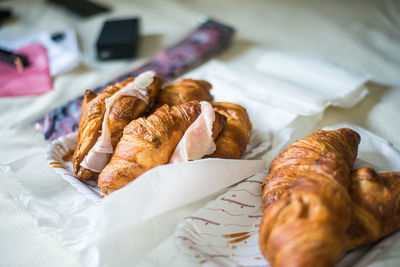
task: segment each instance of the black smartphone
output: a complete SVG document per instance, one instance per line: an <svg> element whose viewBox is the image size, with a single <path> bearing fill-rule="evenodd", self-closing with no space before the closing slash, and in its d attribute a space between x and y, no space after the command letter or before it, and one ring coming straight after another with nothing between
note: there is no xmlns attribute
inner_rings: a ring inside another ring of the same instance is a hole
<svg viewBox="0 0 400 267"><path fill-rule="evenodd" d="M11 18L12 12L10 9L0 9L0 23L5 20Z"/></svg>
<svg viewBox="0 0 400 267"><path fill-rule="evenodd" d="M72 12L82 17L87 17L101 13L110 11L110 8L91 1L85 0L49 0L47 1L58 5L63 7Z"/></svg>

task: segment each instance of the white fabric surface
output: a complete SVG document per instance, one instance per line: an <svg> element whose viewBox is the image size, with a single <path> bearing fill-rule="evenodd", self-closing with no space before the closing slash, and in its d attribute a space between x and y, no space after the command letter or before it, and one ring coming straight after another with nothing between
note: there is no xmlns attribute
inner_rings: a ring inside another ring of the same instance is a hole
<svg viewBox="0 0 400 267"><path fill-rule="evenodd" d="M28 124L58 105L83 93L86 88L92 88L139 64L159 49L175 42L195 26L200 15L206 14L231 24L238 30L235 45L218 59L241 63L252 59L240 57L247 49L255 45L261 45L268 49L282 50L313 55L338 63L356 71L373 74L374 83L367 83L370 93L361 103L350 109L329 108L317 128L339 122L348 121L359 125L395 144L400 146L400 121L398 117L400 110L400 85L399 81L400 65L400 2L395 0L375 1L319 1L315 0L261 1L213 1L209 0L184 2L185 1L112 1L113 12L83 20L39 1L19 1L1 2L0 6L13 7L19 19L2 25L0 32L0 38L27 33L33 30L55 31L73 27L77 32L84 58L84 64L70 72L59 76L54 81L54 90L40 97L0 98L0 163L6 163L34 153L45 153L47 142ZM60 245L59 241L39 231L31 215L4 192L0 197L0 257L4 266L79 266L78 259ZM141 15L143 22L143 38L140 51L140 58L135 61L118 61L106 63L96 62L94 55L94 43L103 20L109 17Z"/></svg>

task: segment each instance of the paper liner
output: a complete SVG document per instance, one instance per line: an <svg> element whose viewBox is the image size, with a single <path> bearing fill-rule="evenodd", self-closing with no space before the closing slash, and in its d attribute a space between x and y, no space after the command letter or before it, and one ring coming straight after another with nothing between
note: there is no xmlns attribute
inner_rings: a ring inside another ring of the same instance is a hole
<svg viewBox="0 0 400 267"><path fill-rule="evenodd" d="M186 218L178 227L175 233L175 239L178 246L183 252L189 255L196 261L201 264L212 262L220 266L256 266L260 265L265 266L269 266L259 250L258 241L258 234L260 219L262 217L261 198L262 196L260 187L267 173L260 173L245 180L216 199Z"/></svg>
<svg viewBox="0 0 400 267"><path fill-rule="evenodd" d="M64 136L59 137L50 144L47 151L47 160L50 166L76 189L88 198L96 203L100 202L103 195L101 191L97 186L97 182L93 180L87 180L83 181L78 179L75 173L72 165L71 158L75 149L77 145L77 132L73 132Z"/></svg>
<svg viewBox="0 0 400 267"><path fill-rule="evenodd" d="M265 171L258 174L251 176L192 214L179 224L174 235L175 243L181 251L203 266L269 266L259 249L258 239L260 223L263 215L262 208L262 198L261 185L269 172ZM362 141L359 148L359 156L354 164L354 168L371 167L379 171L399 170L395 162L400 162L400 153L384 140L356 126L344 124L328 128L335 129L343 127L353 127L361 136ZM343 264L340 266L351 266L358 252L354 252L344 257L350 264ZM366 161L373 150L375 150L375 159L382 159L381 163L376 160L373 164ZM378 253L372 250L367 253L374 255ZM387 163L386 159L390 159L393 164Z"/></svg>

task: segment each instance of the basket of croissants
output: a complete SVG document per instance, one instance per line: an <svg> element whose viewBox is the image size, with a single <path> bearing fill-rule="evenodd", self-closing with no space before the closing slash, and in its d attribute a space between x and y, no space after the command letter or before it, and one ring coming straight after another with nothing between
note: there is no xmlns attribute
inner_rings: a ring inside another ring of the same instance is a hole
<svg viewBox="0 0 400 267"><path fill-rule="evenodd" d="M212 102L213 98L210 92L211 84L203 80L183 79L162 88L163 78L148 70L135 78L129 78L119 83L107 87L98 95L87 89L84 96L77 140L77 145L72 158L73 167L77 178L81 180L97 179L97 186L106 194L121 188L147 171L162 164L210 158L238 159L244 153L249 142L252 125L245 108L237 104L224 102Z"/></svg>

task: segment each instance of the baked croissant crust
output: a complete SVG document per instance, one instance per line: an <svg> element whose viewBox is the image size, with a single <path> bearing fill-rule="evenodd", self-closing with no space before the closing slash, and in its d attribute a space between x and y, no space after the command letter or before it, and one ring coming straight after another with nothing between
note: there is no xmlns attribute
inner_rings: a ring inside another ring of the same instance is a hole
<svg viewBox="0 0 400 267"><path fill-rule="evenodd" d="M351 199L348 193L350 182L349 176L357 154L360 138L358 134L350 129L345 128L332 131L317 131L310 136L294 143L274 159L270 167L270 172L263 184L263 203L264 215L260 227L259 243L261 251L272 266L333 266L342 253L346 238L345 233L349 226L352 218Z"/></svg>
<svg viewBox="0 0 400 267"><path fill-rule="evenodd" d="M266 178L263 185L263 199L264 215L260 229L260 249L272 266L334 266L341 254L347 251L376 241L400 229L400 172L376 173L372 168L362 168L349 172L356 156L359 139L358 134L349 129L340 129L335 131L319 131L306 138L293 144L276 158L271 165L269 174Z"/></svg>
<svg viewBox="0 0 400 267"><path fill-rule="evenodd" d="M134 78L129 78L124 81L107 87L100 93L96 95L89 90L85 92L79 124L78 139L78 144L75 150L72 160L74 169L78 178L84 180L98 177L98 173L80 166L84 158L95 144L101 134L103 120L106 109L105 101L116 93L128 84L134 81ZM109 113L107 120L107 125L110 133L111 145L114 148L122 135L123 128L131 121L144 113L153 102L161 87L162 83L162 77L155 75L151 84L146 87L148 99L148 103L134 96L128 95L118 95Z"/></svg>
<svg viewBox="0 0 400 267"><path fill-rule="evenodd" d="M195 100L199 101L212 101L213 97L210 93L211 88L212 88L211 84L206 81L202 80L186 79L182 79L181 81L170 84L163 88L160 93L155 103L153 110L165 104L171 106L178 105Z"/></svg>
<svg viewBox="0 0 400 267"><path fill-rule="evenodd" d="M351 223L346 232L347 240L345 250L350 250L376 241L383 237L387 236L400 229L400 172L396 172L376 173L372 168L361 168L354 171L351 176L351 182L349 192L352 202L352 218Z"/></svg>
<svg viewBox="0 0 400 267"><path fill-rule="evenodd" d="M201 103L194 101L187 103L172 107L165 105L156 110L153 114L146 118L141 117L133 121L126 126L124 130L123 135L115 150L111 160L98 177L98 185L104 192L117 190L125 185L146 171L156 166L167 163L180 140L189 126L194 122L201 112Z"/></svg>
<svg viewBox="0 0 400 267"><path fill-rule="evenodd" d="M246 109L241 106L237 104L224 102L211 102L212 105L215 111L225 116L227 119L226 123L220 134L215 141L216 146L216 150L210 155L205 156L205 158L215 158L236 159L240 158L245 151L250 139L250 133L252 126L248 115Z"/></svg>

